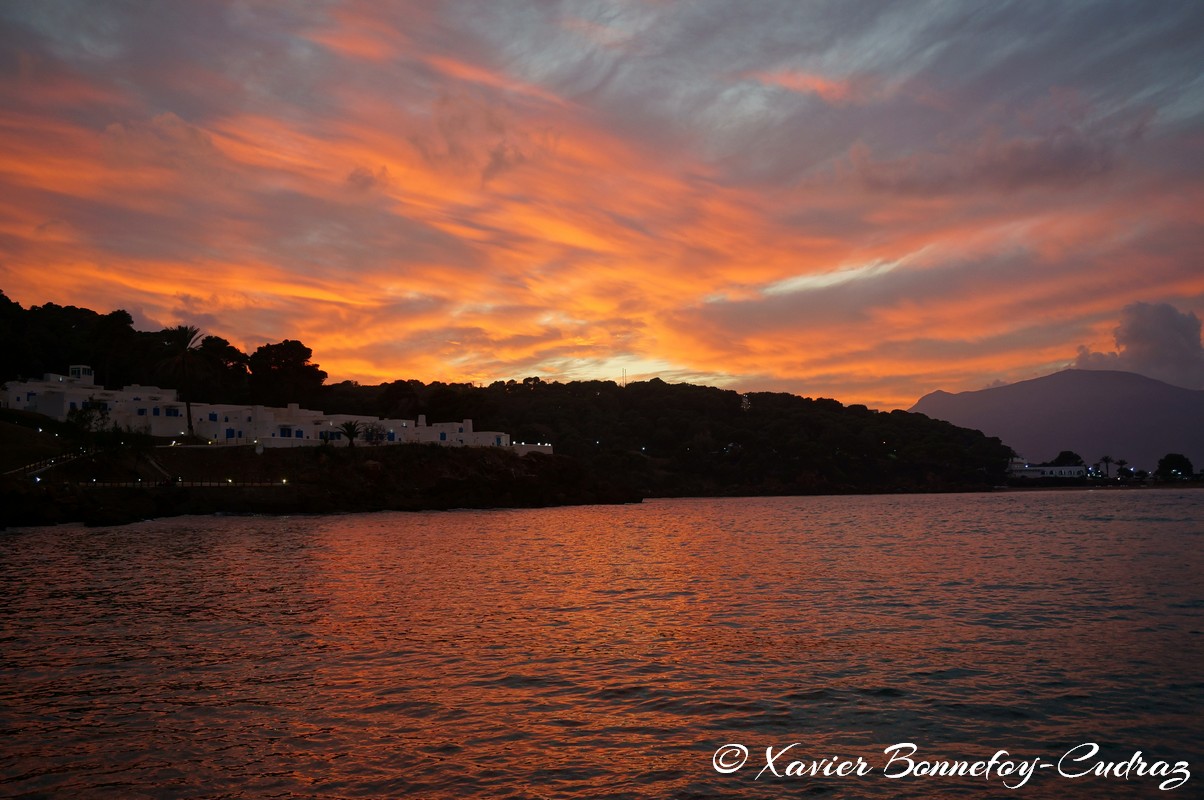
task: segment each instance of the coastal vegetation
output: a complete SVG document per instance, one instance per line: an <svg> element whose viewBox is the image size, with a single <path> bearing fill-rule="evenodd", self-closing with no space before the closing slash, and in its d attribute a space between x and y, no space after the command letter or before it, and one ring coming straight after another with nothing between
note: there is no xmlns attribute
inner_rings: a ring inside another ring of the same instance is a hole
<svg viewBox="0 0 1204 800"><path fill-rule="evenodd" d="M1095 485L1115 483L1125 485L1141 485L1151 478L1160 483L1180 483L1199 480L1203 477L1195 471L1189 457L1179 453L1169 453L1159 459L1157 467L1152 474L1147 470L1132 468L1126 458L1114 459L1106 454L1090 466L1076 451L1062 450L1052 461L1031 465L1037 467L1083 467L1084 473L1078 483ZM1042 481L1023 478L1013 478L1010 484L1020 486L1042 483L1050 485L1065 485L1067 479L1058 479ZM1116 467L1114 472L1109 469L1113 463Z"/></svg>
<svg viewBox="0 0 1204 800"><path fill-rule="evenodd" d="M13 345L0 351L0 381L63 371L68 364L94 364L98 383L113 387L136 383L176 387L191 402L279 405L295 402L330 413L393 418L473 419L479 427L509 432L515 442L553 443L555 457L476 449L457 452L429 446L383 446L369 423L343 431L356 447L256 452L255 448L167 446L131 431L110 430L102 414L86 408L69 424L45 425L9 411L0 433L18 444L9 462L51 453L50 433L73 463L39 473L40 481L10 477L4 481L5 503L31 520L40 506L60 508L44 518L101 518L91 483L129 483L140 515L202 511L307 511L437 508L624 501L667 496L728 496L980 490L1003 484L1012 451L1003 441L920 414L901 411L881 412L828 399L670 383L657 378L622 385L614 381L547 381L535 376L483 385L405 379L374 385L329 383L309 348L296 339L267 344L247 355L225 340L186 326L153 332L135 331L130 314L48 305L26 309L0 295L0 335ZM229 479L226 489L198 485ZM31 439L30 427L44 428Z"/></svg>

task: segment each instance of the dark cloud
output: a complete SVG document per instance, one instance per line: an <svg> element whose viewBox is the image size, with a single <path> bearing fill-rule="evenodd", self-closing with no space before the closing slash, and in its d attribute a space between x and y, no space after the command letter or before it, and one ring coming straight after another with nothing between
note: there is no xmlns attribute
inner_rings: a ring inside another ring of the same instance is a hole
<svg viewBox="0 0 1204 800"><path fill-rule="evenodd" d="M211 331L220 329L222 323L219 316L208 312L207 309L212 308L216 305L213 298L202 298L186 293L181 293L176 296L177 304L172 310L173 317L182 320L184 324L191 324L204 331Z"/></svg>
<svg viewBox="0 0 1204 800"><path fill-rule="evenodd" d="M291 34L329 23L321 7L289 4L244 3L227 0L199 3L176 0L146 4L76 0L13 3L13 21L23 29L21 48L43 53L129 95L151 113L173 112L185 118L206 120L239 111L286 114L303 105L310 113L334 111L326 85L341 74L337 63L321 50Z"/></svg>
<svg viewBox="0 0 1204 800"><path fill-rule="evenodd" d="M853 165L861 180L870 190L921 195L938 195L950 192L983 190L1005 192L1044 186L1073 186L1105 175L1114 169L1123 149L1112 136L1091 136L1067 126L1046 135L1001 139L993 133L974 147L946 153L924 153L886 162L876 162L862 149L853 150Z"/></svg>
<svg viewBox="0 0 1204 800"><path fill-rule="evenodd" d="M1135 372L1172 384L1193 389L1204 388L1204 347L1201 343L1201 319L1193 312L1181 312L1169 304L1137 302L1127 306L1122 310L1121 322L1114 332L1117 350L1113 352L1097 352L1081 345L1073 366L1080 369L1105 369Z"/></svg>
<svg viewBox="0 0 1204 800"><path fill-rule="evenodd" d="M491 179L504 172L514 168L526 162L527 157L519 147L506 141L497 143L490 152L488 161L482 171L482 183L488 183Z"/></svg>
<svg viewBox="0 0 1204 800"><path fill-rule="evenodd" d="M737 337L798 328L802 319L809 326L843 326L870 322L877 311L915 303L918 298L925 298L940 307L995 290L1004 293L1018 282L1039 279L1043 269L1028 250L1017 250L976 259L920 259L906 266L848 271L849 277L792 290L769 292L753 298L729 301L720 299L686 311L680 320L685 330L709 331ZM918 310L915 314L917 325L922 325L923 316Z"/></svg>
<svg viewBox="0 0 1204 800"><path fill-rule="evenodd" d="M161 330L169 326L149 314L140 306L128 306L124 309L131 315L134 329L142 331L156 331Z"/></svg>
<svg viewBox="0 0 1204 800"><path fill-rule="evenodd" d="M223 158L208 133L182 119L174 113L166 112L150 119L110 123L105 130L102 143L106 154L117 166L132 167L151 165L179 171L188 171L210 176L214 169L223 167Z"/></svg>
<svg viewBox="0 0 1204 800"><path fill-rule="evenodd" d="M1160 4L1157 15L1141 2L1103 2L1076 4L800 3L784 1L758 3L755 15L727 2L699 2L682 5L642 4L618 7L581 2L564 7L560 17L580 24L549 25L524 2L490 2L446 9L448 17L466 18L476 48L563 96L583 100L608 130L669 156L686 148L720 166L722 183L785 184L847 153L848 143L861 140L887 163L931 152L974 157L967 166L941 165L949 182L965 169L970 177L1000 185L1075 180L1112 169L1123 152L1096 129L1121 127L1159 107L1199 102L1195 81L1204 52L1204 5L1186 2ZM782 71L851 86L854 102L827 104L811 92L793 92L746 77ZM1049 119L1048 97L1072 88L1079 97L1074 116Z"/></svg>
<svg viewBox="0 0 1204 800"><path fill-rule="evenodd" d="M390 207L352 203L291 190L256 192L244 218L264 240L239 242L250 250L264 247L266 255L291 270L310 275L337 278L340 273L365 274L416 262L438 263L449 269L460 269L470 273L481 263L482 257L470 243L422 221L405 216Z"/></svg>
<svg viewBox="0 0 1204 800"><path fill-rule="evenodd" d="M368 191L378 188L387 187L391 182L391 177L388 168L382 165L375 171L363 166L358 166L349 172L346 180L349 186L360 191Z"/></svg>

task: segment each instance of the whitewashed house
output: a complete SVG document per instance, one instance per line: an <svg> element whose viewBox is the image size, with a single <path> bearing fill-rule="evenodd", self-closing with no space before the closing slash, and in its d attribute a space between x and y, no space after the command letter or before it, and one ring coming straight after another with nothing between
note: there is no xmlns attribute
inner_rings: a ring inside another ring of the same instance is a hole
<svg viewBox="0 0 1204 800"><path fill-rule="evenodd" d="M1039 478L1053 478L1076 479L1086 478L1088 473L1086 466L1079 465L1075 466L1032 465L1021 460L1013 460L1010 464L1008 470L1009 477L1034 479Z"/></svg>
<svg viewBox="0 0 1204 800"><path fill-rule="evenodd" d="M340 425L354 421L362 426L358 445L425 443L443 446L502 447L520 452L552 452L552 445L513 445L509 434L492 431L474 431L472 420L428 424L423 414L416 421L336 414L300 408L295 402L284 408L259 406L193 403L191 407L194 434L214 445L261 445L265 447L313 446L325 443L343 447L350 444ZM67 375L47 374L41 380L8 382L1 396L4 407L35 412L64 422L72 412L89 408L104 412L106 423L164 438L180 437L187 434L187 410L175 390L149 386L131 385L116 391L95 385L93 370L85 365L71 365Z"/></svg>

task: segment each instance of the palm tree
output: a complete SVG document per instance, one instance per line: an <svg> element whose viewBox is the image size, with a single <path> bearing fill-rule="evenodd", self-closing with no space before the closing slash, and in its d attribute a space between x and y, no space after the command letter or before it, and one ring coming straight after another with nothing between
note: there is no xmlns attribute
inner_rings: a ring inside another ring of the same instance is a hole
<svg viewBox="0 0 1204 800"><path fill-rule="evenodd" d="M343 434L347 436L349 443L348 447L354 447L354 441L360 434L363 428L359 421L351 420L341 424L338 428Z"/></svg>
<svg viewBox="0 0 1204 800"><path fill-rule="evenodd" d="M187 433L190 437L194 435L194 429L191 411L191 385L199 366L199 348L202 337L201 331L196 326L180 325L161 332L166 355L158 365L160 369L175 378L186 407Z"/></svg>
<svg viewBox="0 0 1204 800"><path fill-rule="evenodd" d="M1115 462L1118 468L1118 478L1128 477L1128 470L1126 469L1128 464L1127 460L1123 459L1120 459Z"/></svg>
<svg viewBox="0 0 1204 800"><path fill-rule="evenodd" d="M1101 457L1100 461L1104 466L1105 478L1109 478L1109 465L1115 461L1111 457L1107 455Z"/></svg>

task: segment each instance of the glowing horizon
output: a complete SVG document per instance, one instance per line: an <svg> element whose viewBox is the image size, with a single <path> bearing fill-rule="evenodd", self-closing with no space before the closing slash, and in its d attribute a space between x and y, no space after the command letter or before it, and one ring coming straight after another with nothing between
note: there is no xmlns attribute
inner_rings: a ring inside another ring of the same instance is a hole
<svg viewBox="0 0 1204 800"><path fill-rule="evenodd" d="M734 3L662 4L473 2L341 2L323 8L251 3L163 3L141 10L65 1L9 4L0 9L0 290L25 306L51 302L130 312L141 329L191 323L245 350L291 337L308 345L332 381L465 381L665 378L750 390L787 391L887 409L907 407L931 390L961 391L1109 361L1137 304L1174 307L1157 330L1128 326L1145 344L1187 330L1182 382L1201 376L1198 317L1204 314L1204 183L1203 37L1170 34L1204 29L1204 8L1192 3L1106 3L1069 7L759 4L753 13Z"/></svg>

